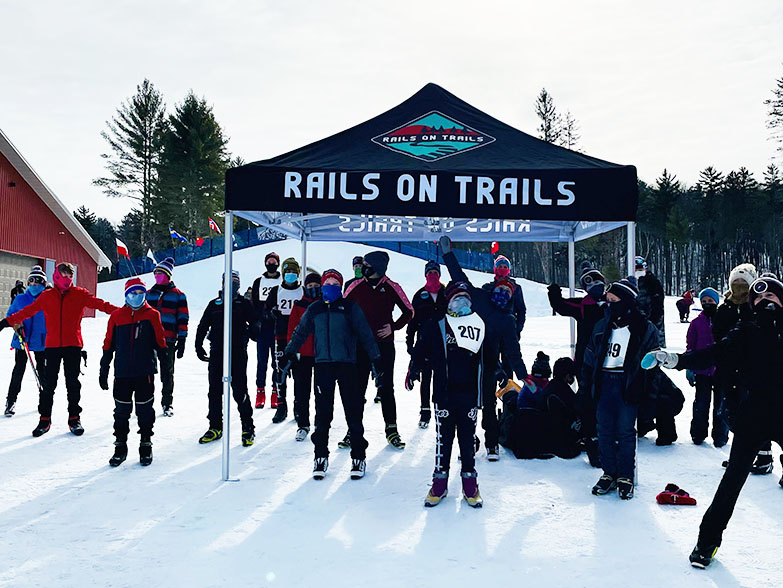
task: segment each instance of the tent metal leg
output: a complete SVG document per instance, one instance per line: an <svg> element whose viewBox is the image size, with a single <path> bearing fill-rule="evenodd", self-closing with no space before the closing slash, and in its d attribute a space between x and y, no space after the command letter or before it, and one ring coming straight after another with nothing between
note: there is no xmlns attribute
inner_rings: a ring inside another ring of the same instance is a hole
<svg viewBox="0 0 783 588"><path fill-rule="evenodd" d="M301 281L304 285L304 281L307 274L307 234L304 232L302 232L301 241Z"/></svg>
<svg viewBox="0 0 783 588"><path fill-rule="evenodd" d="M222 481L229 481L230 471L230 445L229 441L230 437L231 362L232 356L232 326L233 296L232 291L233 247L233 216L231 212L226 212L225 219L225 249L224 254L225 260L223 290L224 321L223 336L223 375L222 379L223 385L223 417L224 421L222 443Z"/></svg>
<svg viewBox="0 0 783 588"><path fill-rule="evenodd" d="M636 241L635 222L627 222L627 276L634 276L635 265L634 260L636 256Z"/></svg>
<svg viewBox="0 0 783 588"><path fill-rule="evenodd" d="M568 272L569 294L570 298L575 296L575 243L573 234L568 242ZM571 318L570 323L570 346L572 360L575 356L576 336L576 324L575 319Z"/></svg>

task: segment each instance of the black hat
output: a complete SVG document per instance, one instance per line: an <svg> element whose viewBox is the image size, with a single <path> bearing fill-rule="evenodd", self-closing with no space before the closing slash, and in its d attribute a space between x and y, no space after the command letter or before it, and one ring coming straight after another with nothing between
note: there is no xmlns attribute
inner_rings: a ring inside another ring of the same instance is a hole
<svg viewBox="0 0 783 588"><path fill-rule="evenodd" d="M764 292L769 291L775 294L783 304L783 284L772 274L768 273L754 281L750 287L749 296L749 301L752 307L754 305L757 298Z"/></svg>
<svg viewBox="0 0 783 588"><path fill-rule="evenodd" d="M361 256L354 256L352 262L352 266L358 265L362 265L365 259Z"/></svg>
<svg viewBox="0 0 783 588"><path fill-rule="evenodd" d="M554 363L553 374L555 379L559 379L571 375L576 376L576 365L570 357L561 357Z"/></svg>
<svg viewBox="0 0 783 588"><path fill-rule="evenodd" d="M629 302L635 302L638 296L638 288L634 280L625 278L611 284L607 290L607 294L613 294L622 300Z"/></svg>
<svg viewBox="0 0 783 588"><path fill-rule="evenodd" d="M449 283L445 290L445 298L447 302L456 295L461 294L467 295L470 299L470 290L469 286L467 282L461 281L455 281L450 283Z"/></svg>
<svg viewBox="0 0 783 588"><path fill-rule="evenodd" d="M584 262L581 269L580 284L583 290L587 290L596 282L606 283L606 280L602 273L588 262Z"/></svg>
<svg viewBox="0 0 783 588"><path fill-rule="evenodd" d="M389 262L389 255L384 251L373 251L364 256L364 262L371 266L375 272L382 276L386 274Z"/></svg>
<svg viewBox="0 0 783 588"><path fill-rule="evenodd" d="M441 274L441 270L440 265L437 261L432 260L428 260L425 266L425 276L429 271L433 270L437 271L439 275Z"/></svg>
<svg viewBox="0 0 783 588"><path fill-rule="evenodd" d="M537 377L548 378L553 374L550 366L550 357L542 351L539 351L532 365L531 372L532 375Z"/></svg>

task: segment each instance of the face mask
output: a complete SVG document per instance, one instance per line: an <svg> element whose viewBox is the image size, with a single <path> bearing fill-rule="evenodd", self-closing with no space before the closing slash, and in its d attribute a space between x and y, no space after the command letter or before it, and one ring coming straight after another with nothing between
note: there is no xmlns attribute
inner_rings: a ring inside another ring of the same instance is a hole
<svg viewBox="0 0 783 588"><path fill-rule="evenodd" d="M646 271L644 270L636 270L634 273L634 275L637 279L646 275Z"/></svg>
<svg viewBox="0 0 783 588"><path fill-rule="evenodd" d="M459 316L465 316L471 313L471 300L466 296L458 296L451 299L448 304L448 310L452 315Z"/></svg>
<svg viewBox="0 0 783 588"><path fill-rule="evenodd" d="M128 306L134 310L138 310L144 304L145 300L145 292L132 292L125 295L125 299Z"/></svg>
<svg viewBox="0 0 783 588"><path fill-rule="evenodd" d="M612 319L617 319L622 317L627 314L630 308L629 304L625 301L621 300L616 302L609 302L608 305L609 309Z"/></svg>
<svg viewBox="0 0 783 588"><path fill-rule="evenodd" d="M237 297L239 293L240 285L237 281L232 281L232 295L235 299Z"/></svg>
<svg viewBox="0 0 783 588"><path fill-rule="evenodd" d="M277 272L279 267L278 264L274 263L269 263L265 265L267 272L272 274Z"/></svg>
<svg viewBox="0 0 783 588"><path fill-rule="evenodd" d="M506 277L510 274L510 270L509 266L501 265L494 268L494 274L498 277Z"/></svg>
<svg viewBox="0 0 783 588"><path fill-rule="evenodd" d="M375 271L371 266L367 265L363 265L362 268L362 276L366 278L368 278L373 275Z"/></svg>
<svg viewBox="0 0 783 588"><path fill-rule="evenodd" d="M354 276L359 279L363 277L363 266L358 266L354 267Z"/></svg>
<svg viewBox="0 0 783 588"><path fill-rule="evenodd" d="M749 291L749 287L747 283L743 281L735 281L730 287L732 293L736 298L743 299L748 295Z"/></svg>
<svg viewBox="0 0 783 588"><path fill-rule="evenodd" d="M427 292L434 293L439 291L440 287L440 277L437 273L433 272L426 275L425 289Z"/></svg>
<svg viewBox="0 0 783 588"><path fill-rule="evenodd" d="M304 289L306 294L307 298L315 299L319 298L321 293L321 287L318 285L311 285Z"/></svg>
<svg viewBox="0 0 783 588"><path fill-rule="evenodd" d="M157 285L162 285L166 284L170 281L169 276L164 273L155 273L154 276Z"/></svg>
<svg viewBox="0 0 783 588"><path fill-rule="evenodd" d="M293 284L297 282L298 278L298 274L294 273L287 273L284 275L284 279L287 284Z"/></svg>
<svg viewBox="0 0 783 588"><path fill-rule="evenodd" d="M28 286L27 290L32 296L37 297L44 289L45 288L43 284L33 284L29 286Z"/></svg>
<svg viewBox="0 0 783 588"><path fill-rule="evenodd" d="M717 311L717 304L703 304L702 307L702 311L706 316L712 318L710 317L716 316L715 315Z"/></svg>
<svg viewBox="0 0 783 588"><path fill-rule="evenodd" d="M333 302L338 299L342 296L342 290L340 286L335 284L326 284L321 287L321 291L324 301L329 303Z"/></svg>
<svg viewBox="0 0 783 588"><path fill-rule="evenodd" d="M587 294L592 298L597 301L604 297L605 289L605 284L601 282L596 282L587 289Z"/></svg>
<svg viewBox="0 0 783 588"><path fill-rule="evenodd" d="M491 296L491 301L499 308L505 308L511 299L511 295L506 288L499 288L494 290Z"/></svg>
<svg viewBox="0 0 783 588"><path fill-rule="evenodd" d="M71 277L67 277L62 275L59 270L55 270L53 276L53 280L56 287L61 291L67 290L71 287L73 280Z"/></svg>

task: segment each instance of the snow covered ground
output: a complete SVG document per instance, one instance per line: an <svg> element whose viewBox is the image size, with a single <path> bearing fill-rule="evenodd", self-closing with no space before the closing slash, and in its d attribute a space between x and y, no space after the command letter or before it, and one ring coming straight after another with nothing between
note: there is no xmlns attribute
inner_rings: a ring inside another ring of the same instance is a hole
<svg viewBox="0 0 783 588"><path fill-rule="evenodd" d="M237 426L231 432L232 474L239 482L221 483L221 444L201 446L196 441L207 427L206 365L196 359L191 338L185 358L177 363L174 418L157 417L154 441L155 462L148 469L139 466L132 432L130 459L116 470L106 464L112 452L112 397L97 386L98 361L107 319L103 316L82 322L89 359L82 381L84 437L76 438L67 431L65 391L61 380L55 399L52 431L37 440L29 436L37 421L37 394L31 374L26 375L15 418L0 419L0 586L409 586L508 585L545 586L770 586L779 584L779 551L783 541L783 490L776 484L781 472L777 449L774 475L749 478L715 565L708 571L693 570L687 561L699 523L723 471L720 465L729 449L691 445L688 430L693 392L680 372L670 373L686 394L687 404L677 421L680 440L671 447L655 448L655 432L639 442L639 485L634 500L622 503L615 495L598 498L589 493L599 475L582 456L573 460L521 461L501 448L501 462L489 464L482 453L477 465L485 508L473 511L460 499L459 476L452 476L449 498L435 509L422 508L433 465L434 429L418 430L418 391L407 392L401 387L406 367L403 335L398 333L397 393L400 431L408 447L401 453L385 446L380 406L367 404L368 474L362 481L349 480L350 457L335 446L346 430L340 407L336 409L329 474L323 482L311 480L312 444L294 442L295 422L272 425L270 409L256 410L256 445L242 449ZM529 366L537 350L543 349L554 359L568 353L568 320L551 316L543 285L524 283L530 314L522 339L524 356ZM222 260L211 259L175 269L175 281L190 297L193 330L207 302L219 290ZM319 271L334 266L348 274L351 257L371 248L345 243L313 243L307 262ZM297 242L285 242L239 251L235 258L245 289L262 270L263 255L274 248L282 257L300 254ZM411 295L423 280L423 261L392 253L389 273ZM682 486L700 501L697 507L657 506L654 496L670 481ZM671 349L683 349L686 326L678 323L673 299L667 301L667 336ZM116 304L122 304L122 283L101 284L98 294ZM12 353L0 352L0 372L8 382ZM4 348L10 337L6 330L0 342ZM254 352L248 372L255 374Z"/></svg>

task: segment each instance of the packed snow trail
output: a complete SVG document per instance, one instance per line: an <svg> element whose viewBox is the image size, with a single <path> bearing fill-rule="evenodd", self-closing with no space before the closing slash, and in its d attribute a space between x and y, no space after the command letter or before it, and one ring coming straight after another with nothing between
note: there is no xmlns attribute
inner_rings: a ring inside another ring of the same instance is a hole
<svg viewBox="0 0 783 588"><path fill-rule="evenodd" d="M781 471L776 445L774 474L749 477L715 563L706 571L691 569L686 558L695 543L699 523L719 481L730 447L693 446L688 433L693 393L682 372L668 372L686 395L686 406L677 419L679 441L671 447L655 447L655 432L638 442L639 483L634 500L622 503L616 494L598 498L589 493L600 474L582 456L572 460L518 460L501 447L501 462L487 463L483 447L476 462L484 508L474 511L461 499L455 449L448 497L434 509L423 508L434 464L434 428L418 430L418 389L407 393L402 386L407 365L403 331L396 334L398 360L395 377L400 432L408 447L402 452L386 447L380 405L366 404L367 476L358 482L349 479L350 455L335 446L346 430L338 402L330 438L330 467L325 481L312 481L312 442L295 443L296 423L271 424L273 409L255 410L256 444L242 449L236 409L232 401L231 472L238 482L221 483L221 443L200 446L196 440L207 429L207 366L196 358L192 338L203 308L220 287L223 259L215 258L175 268L173 281L189 295L192 328L185 357L177 362L173 418L162 417L157 385L154 463L145 469L138 464L138 437L132 424L128 460L116 469L107 466L113 450L111 393L98 389L98 362L107 320L105 315L82 322L89 362L82 379L83 438L67 432L66 396L62 377L56 392L51 432L36 440L29 434L38 422L36 384L28 370L13 418L0 418L0 586L338 586L455 586L459 585L600 586L771 586L779 584L779 551L783 541L783 491L777 484ZM568 353L569 320L551 316L544 286L525 281L523 286L529 313L521 343L528 367L539 348L555 359ZM336 267L348 276L351 257L372 248L344 243L311 243L307 264L319 270ZM261 272L263 255L270 250L299 257L298 242L282 242L235 252L244 291ZM424 261L392 253L389 274L411 295L423 282ZM654 497L669 481L680 485L700 502L696 507L658 506ZM673 299L667 299L667 338L673 350L683 350L687 325L678 323ZM100 285L98 294L116 304L122 303L123 281ZM9 379L14 354L0 351L0 373ZM249 382L255 374L255 347L250 343ZM479 284L490 276L468 272ZM3 332L0 343L5 348L11 335Z"/></svg>

